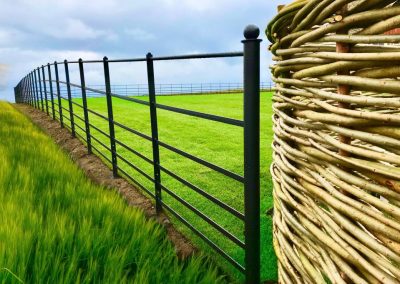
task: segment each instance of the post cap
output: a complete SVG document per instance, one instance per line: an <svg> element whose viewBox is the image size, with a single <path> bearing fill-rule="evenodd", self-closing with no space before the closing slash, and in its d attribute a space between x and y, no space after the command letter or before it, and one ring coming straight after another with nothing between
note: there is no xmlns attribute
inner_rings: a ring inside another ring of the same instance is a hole
<svg viewBox="0 0 400 284"><path fill-rule="evenodd" d="M247 40L252 39L257 39L260 33L260 32L259 28L255 25L253 24L251 24L247 26L246 27L243 34L244 34L244 36Z"/></svg>
<svg viewBox="0 0 400 284"><path fill-rule="evenodd" d="M81 57L80 59L79 57L78 62L82 62L83 61Z"/></svg>
<svg viewBox="0 0 400 284"><path fill-rule="evenodd" d="M106 56L104 56L103 59L103 61L108 61L108 57Z"/></svg>
<svg viewBox="0 0 400 284"><path fill-rule="evenodd" d="M67 63L68 62L66 58L64 61L64 63Z"/></svg>

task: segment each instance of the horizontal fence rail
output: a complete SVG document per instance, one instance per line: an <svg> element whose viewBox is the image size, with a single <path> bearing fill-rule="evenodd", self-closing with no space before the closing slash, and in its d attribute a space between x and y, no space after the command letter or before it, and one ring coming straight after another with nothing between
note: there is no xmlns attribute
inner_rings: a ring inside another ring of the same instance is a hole
<svg viewBox="0 0 400 284"><path fill-rule="evenodd" d="M224 94L243 93L243 83L227 82L223 82L219 83L215 82L213 83L187 83L155 84L156 96L193 95L218 94ZM148 84L111 84L111 93L122 96L149 96ZM273 90L274 86L273 82L260 82L260 90L265 92ZM73 98L81 98L81 93L79 89L74 89L70 92ZM105 85L87 85L93 90L100 90L105 89ZM100 97L103 95L96 92L92 92L86 96L89 97ZM63 89L60 94L65 96L68 93Z"/></svg>
<svg viewBox="0 0 400 284"><path fill-rule="evenodd" d="M154 198L157 213L166 210L185 225L219 254L241 272L245 274L246 283L260 283L260 191L259 152L260 90L270 90L273 84L260 82L260 48L259 29L254 26L248 26L244 33L243 52L217 53L156 57L149 53L144 58L122 59L85 60L57 62L40 67L27 74L14 89L16 103L25 103L45 112L51 117L58 120L61 126L68 128L73 136L77 137L86 143L89 154L94 153L106 160L112 169L114 177L123 176ZM157 110L162 110L196 118L229 125L243 129L244 135L244 175L228 170L160 140ZM185 84L156 84L154 77L154 62L158 61L215 58L229 58L238 57L243 59L243 83ZM242 185L244 192L244 212L241 212L207 191L169 169L160 156L160 149L166 150L224 176ZM240 120L157 103L157 96L162 95L193 94L218 94L243 92L244 102L244 119ZM194 200L187 200L169 188L163 181L161 173L165 174L200 195L232 216L244 223L244 240L233 234L230 229L224 227L193 204ZM116 120L113 105L115 98L148 107L150 121L151 135L140 132ZM201 230L192 224L173 204L168 204L163 198L164 193L201 219L235 245L244 250L244 265L230 255ZM147 85L111 85L109 65L117 62L146 62ZM150 158L131 147L116 134L116 128L121 129L152 145L152 158ZM85 79L85 64L101 63L104 73L104 85L87 85ZM153 175L149 174L117 150L122 148L141 159L153 168ZM87 97L105 97L106 113L101 113L88 106ZM78 66L80 82L70 82L70 66ZM150 189L137 180L140 175L153 184L154 188ZM107 131L94 124L94 118L104 121L108 126ZM136 171L138 176L131 175L121 166L121 162ZM95 136L94 133L103 135L108 143ZM134 96L149 96L147 101ZM60 70L66 78L60 78Z"/></svg>

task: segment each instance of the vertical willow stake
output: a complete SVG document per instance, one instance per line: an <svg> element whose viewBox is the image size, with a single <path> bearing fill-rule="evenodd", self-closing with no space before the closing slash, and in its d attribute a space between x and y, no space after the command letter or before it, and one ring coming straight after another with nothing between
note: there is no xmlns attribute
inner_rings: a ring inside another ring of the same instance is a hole
<svg viewBox="0 0 400 284"><path fill-rule="evenodd" d="M341 53L349 53L351 48L350 44L346 43L338 42L336 44L336 52ZM350 95L351 90L349 85L338 84L337 91L338 95ZM351 140L351 138L350 137L339 134L338 139L339 137L339 141L346 144L350 144ZM338 102L339 107L348 109L350 108L350 104L348 103L342 102ZM340 70L336 73L339 75L350 75L350 71L348 70ZM348 10L348 5L346 5L341 9L341 13L343 17L347 14ZM343 156L350 156L350 153L341 149L339 149L339 154ZM348 29L338 30L337 34L348 34Z"/></svg>
<svg viewBox="0 0 400 284"><path fill-rule="evenodd" d="M245 218L245 269L246 283L251 284L256 284L260 283L260 45L261 39L258 38L260 32L257 26L250 25L245 28L244 34L245 40L242 41L244 45L244 172Z"/></svg>
<svg viewBox="0 0 400 284"><path fill-rule="evenodd" d="M278 283L400 283L400 272L396 264L400 262L399 246L400 242L400 151L399 131L400 121L400 70L396 61L399 57L393 52L400 40L398 27L400 10L396 0L366 1L332 1L306 0L293 2L283 7L268 25L266 33L272 44L270 49L278 62L271 67L276 89L273 99L274 123L273 160L271 170L274 203L273 222L274 247L278 261ZM352 257L346 256L349 251Z"/></svg>

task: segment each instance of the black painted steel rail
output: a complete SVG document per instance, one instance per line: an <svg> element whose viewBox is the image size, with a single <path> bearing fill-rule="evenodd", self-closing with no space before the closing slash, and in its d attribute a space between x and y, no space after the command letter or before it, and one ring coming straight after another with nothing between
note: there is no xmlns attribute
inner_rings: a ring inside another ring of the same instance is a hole
<svg viewBox="0 0 400 284"><path fill-rule="evenodd" d="M26 103L45 112L54 119L60 120L61 127L68 127L73 137L77 136L86 143L89 155L94 152L110 163L114 177L123 176L154 198L157 212L161 212L164 208L189 228L212 248L246 276L246 283L260 283L260 196L259 147L260 69L260 48L259 29L254 26L248 26L245 31L244 48L243 52L213 53L154 57L150 52L144 58L121 59L85 60L56 62L39 67L25 76L15 88L15 98L17 103ZM244 121L157 103L153 62L159 61L213 58L229 58L242 56L244 69L243 85L244 89ZM157 112L159 109L184 115L242 128L244 132L244 176L207 161L159 140ZM211 194L175 173L162 164L160 157L160 147L208 168L237 182L244 190L244 213L240 212ZM148 101L133 97L123 96L112 92L109 64L121 62L146 62L148 85ZM217 206L244 223L245 237L243 241L192 204L191 200L186 200L167 187L161 179L161 171L205 198ZM163 192L195 214L230 241L245 251L245 260L243 265L226 252L173 208L172 204L166 204L162 197ZM145 134L119 122L114 119L113 97L149 107L151 135ZM134 149L115 137L116 126L152 143L152 157L150 158ZM84 65L98 62L103 64L105 91L86 86ZM153 166L153 176L148 174L126 157L117 152L117 144ZM101 113L87 107L87 92L93 93L106 97L107 113ZM154 189L149 189L139 182L136 176L129 175L119 164L125 164L154 185ZM70 64L77 64L79 69L80 83L71 83L69 68ZM108 122L108 131L101 129L89 120L89 114ZM81 89L81 104L71 96L71 88ZM64 66L65 81L60 79L59 69ZM102 135L108 139L108 144L94 135ZM84 117L79 116L74 108L77 106ZM66 88L66 95L61 93L62 86ZM75 119L83 122L83 126L76 123ZM96 141L96 147L92 142Z"/></svg>

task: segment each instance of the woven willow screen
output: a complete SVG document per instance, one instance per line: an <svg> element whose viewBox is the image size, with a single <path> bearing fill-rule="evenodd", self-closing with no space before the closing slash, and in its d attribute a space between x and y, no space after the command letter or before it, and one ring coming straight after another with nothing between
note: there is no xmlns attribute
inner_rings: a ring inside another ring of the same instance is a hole
<svg viewBox="0 0 400 284"><path fill-rule="evenodd" d="M354 1L342 0L300 0L280 8L278 14L271 22L266 31L276 63L271 69L276 86L273 102L274 116L274 161L271 168L274 184L274 245L278 260L280 283L400 283L400 36L400 10L399 1L375 0Z"/></svg>

